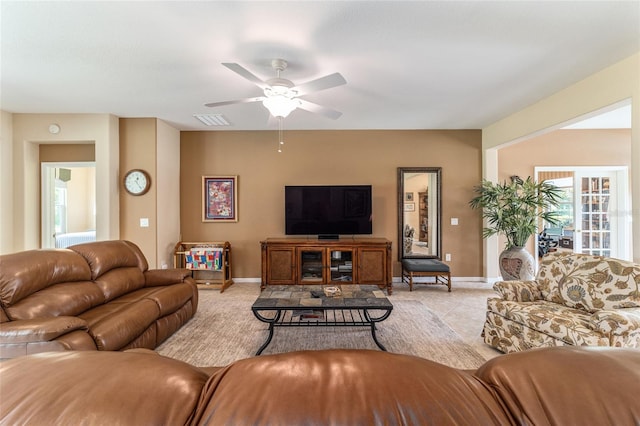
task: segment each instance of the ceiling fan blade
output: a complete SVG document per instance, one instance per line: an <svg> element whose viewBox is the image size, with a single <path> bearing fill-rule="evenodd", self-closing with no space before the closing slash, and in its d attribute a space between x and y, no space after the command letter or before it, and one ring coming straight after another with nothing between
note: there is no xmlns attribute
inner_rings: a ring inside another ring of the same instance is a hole
<svg viewBox="0 0 640 426"><path fill-rule="evenodd" d="M296 91L298 95L304 95L313 92L324 90L345 84L347 83L343 76L339 73L335 73L304 83L291 89Z"/></svg>
<svg viewBox="0 0 640 426"><path fill-rule="evenodd" d="M266 98L263 96L260 97L246 98L244 99L228 101L217 102L209 103L205 104L206 107L217 107L234 104L249 103L262 101Z"/></svg>
<svg viewBox="0 0 640 426"><path fill-rule="evenodd" d="M264 90L265 88L269 87L269 85L242 66L236 63L222 63L222 65L235 72L246 79L250 81L259 87Z"/></svg>
<svg viewBox="0 0 640 426"><path fill-rule="evenodd" d="M343 114L340 112L302 99L297 99L301 102L299 108L311 112L319 114L331 119L337 119Z"/></svg>

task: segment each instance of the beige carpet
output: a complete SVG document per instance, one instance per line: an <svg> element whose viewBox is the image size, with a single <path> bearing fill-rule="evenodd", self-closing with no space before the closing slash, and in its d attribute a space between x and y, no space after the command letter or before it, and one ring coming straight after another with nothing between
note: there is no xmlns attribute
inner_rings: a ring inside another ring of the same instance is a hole
<svg viewBox="0 0 640 426"><path fill-rule="evenodd" d="M260 291L257 284L237 283L221 294L216 290L201 290L198 311L193 319L156 349L160 354L199 366L223 366L239 359L252 357L268 336L267 325L257 320L249 309ZM477 351L467 344L447 325L422 303L416 300L396 300L390 296L394 308L389 318L378 325L377 338L390 352L414 355L459 368L471 369L479 366L486 361ZM369 329L362 327L298 327L294 328L276 328L273 339L263 354L279 353L300 350L313 350L335 348L378 349L373 340Z"/></svg>

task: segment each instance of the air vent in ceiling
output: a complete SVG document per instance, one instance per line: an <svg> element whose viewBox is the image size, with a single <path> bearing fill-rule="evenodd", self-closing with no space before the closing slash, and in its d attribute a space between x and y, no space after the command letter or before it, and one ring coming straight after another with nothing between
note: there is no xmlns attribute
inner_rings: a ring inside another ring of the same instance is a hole
<svg viewBox="0 0 640 426"><path fill-rule="evenodd" d="M204 124L208 126L230 126L230 124L225 118L222 114L194 114L193 116Z"/></svg>

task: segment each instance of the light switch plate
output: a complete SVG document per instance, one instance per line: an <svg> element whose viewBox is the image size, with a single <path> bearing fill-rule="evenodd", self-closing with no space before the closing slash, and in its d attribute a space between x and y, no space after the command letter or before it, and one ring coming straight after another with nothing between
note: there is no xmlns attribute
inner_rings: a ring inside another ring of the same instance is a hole
<svg viewBox="0 0 640 426"><path fill-rule="evenodd" d="M140 227L149 227L149 219L147 218L140 218Z"/></svg>
<svg viewBox="0 0 640 426"><path fill-rule="evenodd" d="M451 225L455 225L454 226L458 225L458 218L453 218L452 216L451 221Z"/></svg>

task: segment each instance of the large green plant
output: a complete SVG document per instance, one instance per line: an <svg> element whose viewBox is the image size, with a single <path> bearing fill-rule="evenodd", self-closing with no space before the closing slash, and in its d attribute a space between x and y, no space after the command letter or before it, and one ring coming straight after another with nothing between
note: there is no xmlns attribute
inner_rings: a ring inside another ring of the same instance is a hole
<svg viewBox="0 0 640 426"><path fill-rule="evenodd" d="M524 181L518 177L513 177L510 183L495 183L485 180L473 189L477 196L468 203L474 209L483 208L483 218L487 218L487 226L483 230L483 238L499 234L505 235L507 240L506 249L514 246L523 247L531 235L537 231L538 221L542 219L552 225L557 225L560 219L557 213L551 209L558 206L562 198L562 190L556 186L545 182L535 183L530 176Z"/></svg>

